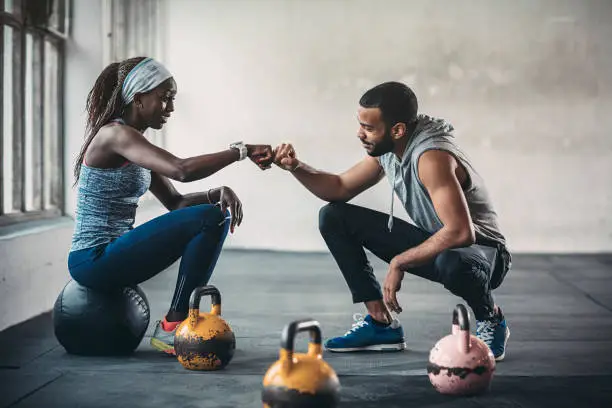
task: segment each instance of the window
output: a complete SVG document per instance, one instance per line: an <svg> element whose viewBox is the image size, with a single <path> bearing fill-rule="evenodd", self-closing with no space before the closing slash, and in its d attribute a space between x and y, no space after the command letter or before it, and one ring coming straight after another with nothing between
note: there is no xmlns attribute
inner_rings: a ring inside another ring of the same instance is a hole
<svg viewBox="0 0 612 408"><path fill-rule="evenodd" d="M162 7L164 0L104 0L103 6L104 10L104 28L106 32L105 57L105 65L114 62L137 56L145 56L157 59L163 63L162 49L163 45L163 34ZM164 142L164 131L149 129L148 133L154 143L163 146Z"/></svg>
<svg viewBox="0 0 612 408"><path fill-rule="evenodd" d="M69 29L70 0L1 0L0 31L2 54L0 81L2 91L0 115L1 140L0 147L2 162L0 168L0 226L26 220L54 217L63 212L63 77L64 49Z"/></svg>

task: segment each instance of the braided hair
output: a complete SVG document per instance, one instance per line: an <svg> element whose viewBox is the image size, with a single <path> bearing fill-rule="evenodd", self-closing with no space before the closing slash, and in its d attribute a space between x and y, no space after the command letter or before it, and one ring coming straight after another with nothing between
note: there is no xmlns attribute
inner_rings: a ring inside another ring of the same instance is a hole
<svg viewBox="0 0 612 408"><path fill-rule="evenodd" d="M135 57L119 62L115 62L110 64L102 71L88 95L86 104L87 120L85 141L81 149L75 164L74 169L75 185L78 182L82 163L86 152L93 139L100 129L111 119L122 115L125 107L121 97L121 92L125 78L132 69L139 63L145 59L145 57Z"/></svg>

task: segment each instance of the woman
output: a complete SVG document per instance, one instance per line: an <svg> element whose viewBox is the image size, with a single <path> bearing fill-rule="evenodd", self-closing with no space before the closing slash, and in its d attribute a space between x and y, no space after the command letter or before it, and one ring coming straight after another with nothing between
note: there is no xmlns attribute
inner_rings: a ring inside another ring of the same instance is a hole
<svg viewBox="0 0 612 408"><path fill-rule="evenodd" d="M207 283L214 269L228 231L240 225L243 217L241 201L229 187L214 188L205 192L180 195L168 179L188 182L202 179L237 161L248 157L262 169L268 169L272 160L272 151L269 145L243 145L240 141L224 151L181 159L149 142L142 133L148 128L161 129L174 110L173 102L177 91L174 79L164 66L151 58L138 57L111 64L103 70L89 94L87 102L87 136L74 169L78 190L75 228L68 260L69 271L74 280L95 290L104 290L138 284L161 272L181 257L177 283L168 313L156 325L151 344L160 351L174 355L173 339L176 326L187 317L189 297L194 288ZM149 189L170 212L133 229L138 200Z"/></svg>

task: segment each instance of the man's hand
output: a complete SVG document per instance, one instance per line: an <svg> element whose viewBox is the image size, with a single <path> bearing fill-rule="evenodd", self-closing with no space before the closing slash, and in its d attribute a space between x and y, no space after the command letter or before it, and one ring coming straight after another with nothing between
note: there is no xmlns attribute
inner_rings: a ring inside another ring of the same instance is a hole
<svg viewBox="0 0 612 408"><path fill-rule="evenodd" d="M402 309L397 300L396 293L401 289L401 282L404 277L404 272L399 267L398 263L393 259L389 265L389 270L386 276L383 287L383 296L384 302L391 311L397 313L401 313Z"/></svg>
<svg viewBox="0 0 612 408"><path fill-rule="evenodd" d="M221 208L222 213L225 215L226 210L229 209L230 213L231 219L230 231L233 233L236 226L238 226L241 224L243 217L242 204L241 202L231 188L225 186L221 187L220 194L219 204Z"/></svg>
<svg viewBox="0 0 612 408"><path fill-rule="evenodd" d="M247 155L251 161L257 165L263 170L269 169L274 158L272 147L269 145L251 145L247 144Z"/></svg>
<svg viewBox="0 0 612 408"><path fill-rule="evenodd" d="M285 170L292 171L296 170L300 165L300 163L298 159L294 147L290 144L284 143L274 148L274 163L281 168Z"/></svg>

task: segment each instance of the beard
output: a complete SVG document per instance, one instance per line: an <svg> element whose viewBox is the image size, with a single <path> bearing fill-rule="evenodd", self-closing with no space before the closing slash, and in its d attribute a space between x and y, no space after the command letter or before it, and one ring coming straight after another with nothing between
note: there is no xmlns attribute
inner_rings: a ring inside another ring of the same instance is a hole
<svg viewBox="0 0 612 408"><path fill-rule="evenodd" d="M371 149L367 152L369 156L374 157L378 157L383 155L393 150L394 144L393 140L391 136L390 130L386 130L384 135L381 141L377 143L371 145Z"/></svg>

